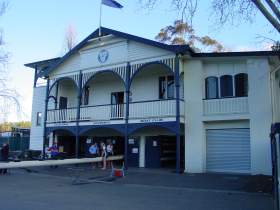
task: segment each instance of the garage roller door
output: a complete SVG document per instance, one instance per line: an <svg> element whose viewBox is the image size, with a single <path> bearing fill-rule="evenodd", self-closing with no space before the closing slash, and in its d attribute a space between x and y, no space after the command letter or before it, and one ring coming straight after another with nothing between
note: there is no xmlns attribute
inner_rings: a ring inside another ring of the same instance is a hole
<svg viewBox="0 0 280 210"><path fill-rule="evenodd" d="M250 173L250 167L251 163L250 156L250 129L222 129L220 130L207 130L206 133L207 148L206 159L206 170L209 172L213 172L246 173Z"/></svg>

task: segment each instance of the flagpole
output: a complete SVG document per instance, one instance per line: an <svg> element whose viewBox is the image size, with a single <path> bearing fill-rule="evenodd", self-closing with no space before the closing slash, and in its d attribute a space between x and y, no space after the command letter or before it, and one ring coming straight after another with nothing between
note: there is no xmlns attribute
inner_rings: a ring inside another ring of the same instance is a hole
<svg viewBox="0 0 280 210"><path fill-rule="evenodd" d="M101 30L101 26L102 12L102 0L100 0L100 15L99 19L100 17L99 22L99 36L100 38L102 34Z"/></svg>

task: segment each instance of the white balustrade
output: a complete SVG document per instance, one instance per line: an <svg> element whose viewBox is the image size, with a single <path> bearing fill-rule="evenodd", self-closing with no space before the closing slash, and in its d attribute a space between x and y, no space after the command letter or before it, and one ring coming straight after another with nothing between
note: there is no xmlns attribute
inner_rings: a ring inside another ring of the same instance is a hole
<svg viewBox="0 0 280 210"><path fill-rule="evenodd" d="M203 103L204 115L226 114L238 114L247 113L249 112L248 103L248 97L239 97L237 98L230 98L218 99L214 99L204 100Z"/></svg>
<svg viewBox="0 0 280 210"><path fill-rule="evenodd" d="M176 99L172 100L167 100L147 101L131 103L129 105L129 115L130 119L143 119L169 117L176 117ZM118 119L124 119L125 115L125 104L118 104L114 105L109 105L87 106L82 106L80 109L80 121L104 121ZM72 109L48 110L47 122L50 123L66 122L75 121L77 112L76 108L70 108ZM184 112L185 108L184 105L184 101L180 101L180 116L184 116Z"/></svg>
<svg viewBox="0 0 280 210"><path fill-rule="evenodd" d="M107 105L93 106L81 107L80 114L80 120L106 120L117 119L121 119L123 118L125 113L124 104L119 104L115 105Z"/></svg>
<svg viewBox="0 0 280 210"><path fill-rule="evenodd" d="M160 100L156 101L151 101L141 102L131 103L129 106L129 117L132 119L146 118L165 117L172 117L176 116L176 100Z"/></svg>
<svg viewBox="0 0 280 210"><path fill-rule="evenodd" d="M47 121L48 123L65 122L75 121L76 119L77 112L76 108L71 108L69 109L63 109L49 110L47 114Z"/></svg>

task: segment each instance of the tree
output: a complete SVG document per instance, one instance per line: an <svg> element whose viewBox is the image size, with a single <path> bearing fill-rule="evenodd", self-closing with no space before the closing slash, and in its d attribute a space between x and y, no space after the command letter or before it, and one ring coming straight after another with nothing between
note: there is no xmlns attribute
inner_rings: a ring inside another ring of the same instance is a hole
<svg viewBox="0 0 280 210"><path fill-rule="evenodd" d="M21 121L19 122L8 122L0 123L0 133L3 132L7 132L12 131L12 127L26 128L30 128L31 126L31 122L29 121Z"/></svg>
<svg viewBox="0 0 280 210"><path fill-rule="evenodd" d="M5 121L9 113L16 110L19 115L20 111L20 108L19 95L17 91L12 88L9 87L8 81L7 62L8 64L9 53L6 52L4 39L3 38L3 32L4 31L0 30L0 122ZM5 1L0 1L0 16L2 16L5 12L8 5L9 4Z"/></svg>
<svg viewBox="0 0 280 210"><path fill-rule="evenodd" d="M219 24L223 25L228 22L235 23L242 21L252 21L258 11L266 18L275 29L280 33L280 10L279 12L280 4L280 0L210 0L211 9L214 14L213 16L216 17ZM169 0L171 5L182 15L182 19L187 20L191 24L196 12L197 12L199 0ZM145 8L153 9L162 0L138 0ZM200 2L205 3L205 0Z"/></svg>
<svg viewBox="0 0 280 210"><path fill-rule="evenodd" d="M216 40L208 36L202 36L202 37L195 34L195 30L186 22L182 20L176 20L173 25L170 25L160 30L159 34L154 38L159 41L167 44L178 45L187 44L191 47L197 51L202 51L202 47L204 51L211 51L218 52L225 51L224 47Z"/></svg>
<svg viewBox="0 0 280 210"><path fill-rule="evenodd" d="M280 53L280 41L277 41L272 45L271 49L274 51L279 51Z"/></svg>
<svg viewBox="0 0 280 210"><path fill-rule="evenodd" d="M73 49L76 44L76 31L74 26L70 24L69 24L66 29L65 33L64 42L63 53L66 53Z"/></svg>

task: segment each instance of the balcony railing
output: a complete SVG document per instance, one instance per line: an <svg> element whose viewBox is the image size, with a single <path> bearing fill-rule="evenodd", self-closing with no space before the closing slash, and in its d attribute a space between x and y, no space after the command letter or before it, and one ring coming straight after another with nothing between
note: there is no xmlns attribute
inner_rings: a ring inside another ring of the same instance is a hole
<svg viewBox="0 0 280 210"><path fill-rule="evenodd" d="M116 105L105 105L93 106L89 106L81 107L80 114L80 120L84 121L85 120L93 120L97 121L104 120L123 119L125 113L124 104L118 104Z"/></svg>
<svg viewBox="0 0 280 210"><path fill-rule="evenodd" d="M130 104L129 111L129 118L133 119L146 118L165 117L172 117L176 116L176 100L159 100L155 101L151 101L135 102Z"/></svg>
<svg viewBox="0 0 280 210"><path fill-rule="evenodd" d="M225 114L240 114L247 113L249 112L248 103L248 97L235 97L237 98L233 98L213 99L209 99L203 100L203 107L204 115L208 115Z"/></svg>
<svg viewBox="0 0 280 210"><path fill-rule="evenodd" d="M157 118L161 118L176 117L176 99L170 100L158 100L148 101L134 102L129 104L129 119L140 119ZM125 108L125 104L120 104L114 105L108 104L110 105L85 106L80 107L80 121L107 121L111 120L124 119L126 111ZM69 122L77 120L76 119L77 112L76 108L72 108L68 109L61 109L49 110L47 116L47 123L65 122ZM180 102L180 109L181 117L184 116L184 102L182 99Z"/></svg>
<svg viewBox="0 0 280 210"><path fill-rule="evenodd" d="M67 109L60 109L48 110L47 118L47 122L50 123L64 122L68 122L75 121L76 119L77 113L77 109L75 108L69 108Z"/></svg>

